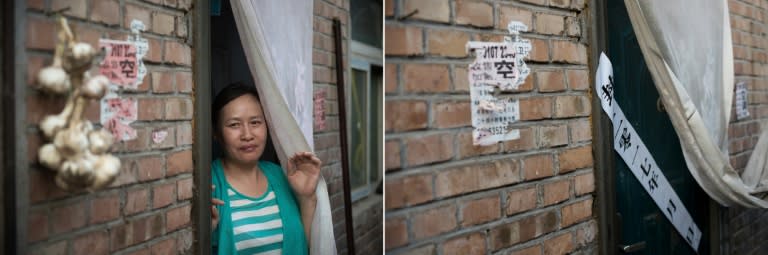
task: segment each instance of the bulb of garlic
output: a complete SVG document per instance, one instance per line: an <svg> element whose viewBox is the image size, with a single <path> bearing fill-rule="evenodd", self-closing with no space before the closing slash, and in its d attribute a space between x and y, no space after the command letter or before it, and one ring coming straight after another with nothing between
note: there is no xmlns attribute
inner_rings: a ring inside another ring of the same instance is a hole
<svg viewBox="0 0 768 255"><path fill-rule="evenodd" d="M116 177L119 171L121 165L120 160L116 157L109 154L105 154L98 157L96 160L94 172L94 178L90 186L92 188L100 188L105 186L111 183Z"/></svg>
<svg viewBox="0 0 768 255"><path fill-rule="evenodd" d="M104 96L108 86L109 82L108 78L103 75L98 75L88 79L82 87L82 92L85 97L92 99L98 99Z"/></svg>
<svg viewBox="0 0 768 255"><path fill-rule="evenodd" d="M81 42L77 42L72 45L68 50L63 62L63 67L68 70L73 70L78 69L89 66L93 58L96 54L95 50L90 44Z"/></svg>
<svg viewBox="0 0 768 255"><path fill-rule="evenodd" d="M54 66L48 66L39 71L37 79L38 79L38 83L43 90L51 93L60 94L67 93L65 92L69 91L71 86L69 80L68 75L62 68Z"/></svg>
<svg viewBox="0 0 768 255"><path fill-rule="evenodd" d="M100 130L95 130L88 133L88 138L90 145L90 152L96 154L100 154L104 153L109 150L110 147L113 143L113 139L112 134L104 129L98 129Z"/></svg>
<svg viewBox="0 0 768 255"><path fill-rule="evenodd" d="M70 158L82 153L88 148L88 139L84 132L74 128L70 128L61 131L57 133L54 139L53 143L62 155L66 158Z"/></svg>
<svg viewBox="0 0 768 255"><path fill-rule="evenodd" d="M64 117L57 115L49 115L44 118L40 124L40 128L45 136L48 140L53 139L55 134L60 130L65 127L66 123L66 119Z"/></svg>
<svg viewBox="0 0 768 255"><path fill-rule="evenodd" d="M54 145L49 143L41 147L38 151L38 159L40 164L50 169L58 169L61 164L62 158L60 154Z"/></svg>

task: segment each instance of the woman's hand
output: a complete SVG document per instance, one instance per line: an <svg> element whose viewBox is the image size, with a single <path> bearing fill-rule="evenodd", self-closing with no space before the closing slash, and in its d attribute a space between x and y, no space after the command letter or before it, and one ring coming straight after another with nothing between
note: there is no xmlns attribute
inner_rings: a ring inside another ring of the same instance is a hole
<svg viewBox="0 0 768 255"><path fill-rule="evenodd" d="M299 200L316 200L315 191L319 180L321 161L312 152L298 152L290 158L288 166L289 166L287 178L293 190L298 197Z"/></svg>
<svg viewBox="0 0 768 255"><path fill-rule="evenodd" d="M219 213L216 207L216 205L224 205L225 203L221 200L213 198L212 197L211 201L213 205L211 207L211 214L212 218L211 229L212 230L216 228L219 222L220 216L219 218ZM212 189L215 189L215 185L212 185Z"/></svg>

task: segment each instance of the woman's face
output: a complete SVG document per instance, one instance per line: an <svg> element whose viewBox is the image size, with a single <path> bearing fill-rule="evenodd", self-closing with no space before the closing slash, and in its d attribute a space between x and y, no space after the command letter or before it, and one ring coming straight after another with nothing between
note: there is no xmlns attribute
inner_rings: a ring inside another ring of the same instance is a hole
<svg viewBox="0 0 768 255"><path fill-rule="evenodd" d="M267 137L267 127L262 109L258 100L252 95L243 95L231 101L221 109L219 123L218 123L221 136L219 140L224 148L228 159L236 161L240 163L252 163L258 161L264 150Z"/></svg>

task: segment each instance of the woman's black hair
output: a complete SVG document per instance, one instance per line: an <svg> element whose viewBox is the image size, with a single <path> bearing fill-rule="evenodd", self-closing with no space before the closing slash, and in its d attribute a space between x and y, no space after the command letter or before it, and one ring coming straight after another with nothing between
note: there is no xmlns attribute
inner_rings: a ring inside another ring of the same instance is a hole
<svg viewBox="0 0 768 255"><path fill-rule="evenodd" d="M226 105L233 100L241 96L246 95L253 95L260 103L260 100L257 91L253 85L249 85L239 81L228 85L219 92L216 96L213 102L212 109L212 125L216 133L219 133L220 129L219 124L220 116L220 112L223 108Z"/></svg>

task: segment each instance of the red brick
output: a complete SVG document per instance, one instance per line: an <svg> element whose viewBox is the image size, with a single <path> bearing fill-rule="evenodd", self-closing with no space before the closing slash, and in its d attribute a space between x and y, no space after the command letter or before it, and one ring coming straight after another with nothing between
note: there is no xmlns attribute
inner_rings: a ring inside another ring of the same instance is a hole
<svg viewBox="0 0 768 255"><path fill-rule="evenodd" d="M554 255L567 254L571 252L574 248L572 239L573 239L572 235L569 231L565 233L547 240L543 242L544 252L545 255Z"/></svg>
<svg viewBox="0 0 768 255"><path fill-rule="evenodd" d="M33 86L31 87L39 88L37 81L37 76L39 72L42 68L51 64L51 57L46 56L32 55L28 55L27 60L27 84Z"/></svg>
<svg viewBox="0 0 768 255"><path fill-rule="evenodd" d="M461 210L461 226L464 227L476 225L499 219L501 210L500 209L500 200L498 194L490 197L473 199L462 203Z"/></svg>
<svg viewBox="0 0 768 255"><path fill-rule="evenodd" d="M181 17L177 16L175 19L176 28L175 29L175 35L179 37L186 38L188 38L187 37L189 33L189 28L188 24L190 20L188 17L182 16Z"/></svg>
<svg viewBox="0 0 768 255"><path fill-rule="evenodd" d="M541 185L543 192L543 206L546 206L558 203L567 200L570 196L570 180L562 180L554 182Z"/></svg>
<svg viewBox="0 0 768 255"><path fill-rule="evenodd" d="M54 49L57 39L58 23L56 23L51 20L46 20L30 16L27 20L27 27L26 31L36 31L33 33L26 33L26 47L29 49L35 49L50 50Z"/></svg>
<svg viewBox="0 0 768 255"><path fill-rule="evenodd" d="M137 105L138 111L137 115L139 121L144 121L161 120L163 117L163 99L157 98L139 98L137 101L138 107Z"/></svg>
<svg viewBox="0 0 768 255"><path fill-rule="evenodd" d="M544 126L539 129L540 134L539 135L538 143L539 147L551 147L564 145L568 144L568 130L567 125L560 125L556 126Z"/></svg>
<svg viewBox="0 0 768 255"><path fill-rule="evenodd" d="M126 3L125 8L123 24L124 28L130 28L131 22L134 20L138 20L150 28L152 26L151 19L151 13L149 9L141 6Z"/></svg>
<svg viewBox="0 0 768 255"><path fill-rule="evenodd" d="M551 0L549 3L550 7L551 6L562 8L567 8L571 5L571 1L569 0Z"/></svg>
<svg viewBox="0 0 768 255"><path fill-rule="evenodd" d="M575 192L577 196L593 192L595 188L594 183L594 177L592 172L580 175L574 177Z"/></svg>
<svg viewBox="0 0 768 255"><path fill-rule="evenodd" d="M108 231L104 230L98 230L85 234L81 235L74 240L73 246L74 254L92 254L96 255L105 254L109 254L110 243Z"/></svg>
<svg viewBox="0 0 768 255"><path fill-rule="evenodd" d="M385 16L388 17L394 16L394 4L393 0L385 0L384 4L385 10Z"/></svg>
<svg viewBox="0 0 768 255"><path fill-rule="evenodd" d="M386 101L385 106L385 115L386 113L385 126L387 131L403 131L427 128L427 106L424 101L408 100L403 100L401 101Z"/></svg>
<svg viewBox="0 0 768 255"><path fill-rule="evenodd" d="M171 93L175 91L174 86L174 80L175 72L152 72L152 91L159 94L166 93Z"/></svg>
<svg viewBox="0 0 768 255"><path fill-rule="evenodd" d="M458 255L481 254L486 254L486 246L485 235L481 232L472 233L472 234L456 237L451 239L447 241L443 244L443 255Z"/></svg>
<svg viewBox="0 0 768 255"><path fill-rule="evenodd" d="M475 146L473 143L472 131L466 131L458 134L457 138L458 142L458 152L459 158L466 158L473 157L479 155L484 155L491 154L499 152L500 145L496 144L488 146Z"/></svg>
<svg viewBox="0 0 768 255"><path fill-rule="evenodd" d="M590 145L569 149L562 152L558 156L560 164L560 173L563 173L578 169L590 167L593 165L592 149Z"/></svg>
<svg viewBox="0 0 768 255"><path fill-rule="evenodd" d="M454 67L453 72L453 88L455 91L459 91L468 92L469 90L469 83L468 79L467 68L465 67Z"/></svg>
<svg viewBox="0 0 768 255"><path fill-rule="evenodd" d="M176 146L191 145L193 142L193 136L191 124L187 122L184 122L176 126L175 130L176 130L175 134L176 134Z"/></svg>
<svg viewBox="0 0 768 255"><path fill-rule="evenodd" d="M59 114L65 106L66 102L66 98L64 97L53 96L48 94L38 93L28 93L26 100L27 108L27 124L37 125L48 115L52 115Z"/></svg>
<svg viewBox="0 0 768 255"><path fill-rule="evenodd" d="M466 57L467 53L465 46L469 39L469 35L463 31L447 30L441 29L443 30L428 30L428 46L427 46L429 54L450 57Z"/></svg>
<svg viewBox="0 0 768 255"><path fill-rule="evenodd" d="M182 173L192 172L193 168L192 150L183 150L185 151L176 152L168 155L167 162L167 175L171 176Z"/></svg>
<svg viewBox="0 0 768 255"><path fill-rule="evenodd" d="M511 191L507 193L506 206L505 211L507 215L511 215L530 210L536 207L537 203L537 192L535 187Z"/></svg>
<svg viewBox="0 0 768 255"><path fill-rule="evenodd" d="M432 126L436 128L450 128L466 126L471 126L471 107L469 101L442 101L440 102L433 102L432 106L433 120Z"/></svg>
<svg viewBox="0 0 768 255"><path fill-rule="evenodd" d="M166 214L166 231L171 232L187 225L190 221L190 214L191 206L187 205L184 206L168 210Z"/></svg>
<svg viewBox="0 0 768 255"><path fill-rule="evenodd" d="M532 13L531 11L514 6L510 6L500 5L498 8L499 15L498 13L499 20L496 26L497 29L501 29L507 32L507 25L512 21L516 21L521 22L527 26L530 31L533 27L532 18Z"/></svg>
<svg viewBox="0 0 768 255"><path fill-rule="evenodd" d="M182 179L177 182L177 197L179 201L192 199L193 195L193 180L191 177L189 178Z"/></svg>
<svg viewBox="0 0 768 255"><path fill-rule="evenodd" d="M529 54L528 59L533 61L542 62L549 62L550 58L549 40L543 39L534 39L530 39L532 46L531 52Z"/></svg>
<svg viewBox="0 0 768 255"><path fill-rule="evenodd" d="M86 8L88 4L85 0L51 0L51 10L55 11L64 9L65 8L69 8L67 11L63 12L63 16L74 17L84 19L86 18Z"/></svg>
<svg viewBox="0 0 768 255"><path fill-rule="evenodd" d="M120 198L119 194L114 194L103 197L95 198L91 201L91 213L90 222L91 224L105 222L110 221L116 219L120 216Z"/></svg>
<svg viewBox="0 0 768 255"><path fill-rule="evenodd" d="M174 147L176 145L175 140L176 134L175 136L175 131L173 127L164 127L154 127L151 132L153 137L151 147L153 149L165 149ZM161 135L165 132L165 137L157 142L155 142L154 138L155 134Z"/></svg>
<svg viewBox="0 0 768 255"><path fill-rule="evenodd" d="M162 214L153 214L153 215L133 220L131 223L132 233L132 244L140 243L152 239L161 235L163 226L162 221Z"/></svg>
<svg viewBox="0 0 768 255"><path fill-rule="evenodd" d="M143 182L145 181L156 180L164 177L164 171L163 167L162 158L158 156L150 156L138 159L138 176L139 180Z"/></svg>
<svg viewBox="0 0 768 255"><path fill-rule="evenodd" d="M151 254L155 255L174 254L176 253L176 239L172 238L167 239L154 244L151 247Z"/></svg>
<svg viewBox="0 0 768 255"><path fill-rule="evenodd" d="M385 149L384 153L385 157L385 168L388 170L393 169L397 169L401 167L401 159L400 140L388 140L385 144Z"/></svg>
<svg viewBox="0 0 768 255"><path fill-rule="evenodd" d="M124 224L111 227L110 231L110 246L112 252L116 251L131 245L133 238L131 234L132 230L131 223L126 223Z"/></svg>
<svg viewBox="0 0 768 255"><path fill-rule="evenodd" d="M411 206L423 203L433 199L432 175L417 175L415 176L408 176L393 180L388 177L385 185L386 197L386 210Z"/></svg>
<svg viewBox="0 0 768 255"><path fill-rule="evenodd" d="M407 56L416 55L423 55L423 36L421 28L409 27L400 27L387 24L385 28L385 55L403 55Z"/></svg>
<svg viewBox="0 0 768 255"><path fill-rule="evenodd" d="M30 254L39 255L63 255L67 254L69 240L62 240L51 244L45 244L44 246L40 246L30 249L32 250Z"/></svg>
<svg viewBox="0 0 768 255"><path fill-rule="evenodd" d="M492 251L496 251L520 242L520 222L518 221L513 222L497 226L489 230L489 244Z"/></svg>
<svg viewBox="0 0 768 255"><path fill-rule="evenodd" d="M191 66L191 50L189 46L185 44L181 44L177 42L173 41L165 41L164 48L165 55L164 60L171 63L186 66Z"/></svg>
<svg viewBox="0 0 768 255"><path fill-rule="evenodd" d="M31 205L42 201L60 198L69 194L69 192L64 191L55 184L54 180L56 173L52 171L44 169L30 169L29 174L29 197Z"/></svg>
<svg viewBox="0 0 768 255"><path fill-rule="evenodd" d="M589 100L587 96L559 96L555 98L555 111L554 116L557 118L561 118L583 116L589 116L591 110L591 106Z"/></svg>
<svg viewBox="0 0 768 255"><path fill-rule="evenodd" d="M577 246L585 246L586 244L594 242L598 231L596 221L592 220L585 224L577 230L576 235L575 242Z"/></svg>
<svg viewBox="0 0 768 255"><path fill-rule="evenodd" d="M176 195L175 193L176 187L175 183L165 183L167 184L162 184L154 186L152 191L153 195L152 203L153 205L153 209L164 207L176 201Z"/></svg>
<svg viewBox="0 0 768 255"><path fill-rule="evenodd" d="M388 93L393 93L397 92L398 80L397 72L397 68L398 68L396 64L392 64L388 63L386 64L385 65L385 78L384 76L385 84L385 92Z"/></svg>
<svg viewBox="0 0 768 255"><path fill-rule="evenodd" d="M186 72L176 71L175 74L175 82L177 91L183 93L187 93L192 92L192 89L194 85L194 83L191 72Z"/></svg>
<svg viewBox="0 0 768 255"><path fill-rule="evenodd" d="M505 152L520 151L532 149L536 147L535 141L535 129L528 127L524 128L519 129L520 134L520 138L513 140L503 142L503 151Z"/></svg>
<svg viewBox="0 0 768 255"><path fill-rule="evenodd" d="M497 160L499 161L486 162L440 170L436 177L435 182L436 195L439 197L446 197L485 189L497 187L519 182L520 176L518 162L514 160Z"/></svg>
<svg viewBox="0 0 768 255"><path fill-rule="evenodd" d="M482 2L470 1L458 1L455 3L456 7L456 16L455 20L457 24L461 24L470 25L477 27L493 27L493 9L491 5L487 3Z"/></svg>
<svg viewBox="0 0 768 255"><path fill-rule="evenodd" d="M134 251L130 253L127 253L127 255L150 255L150 251L148 247L146 248L142 248Z"/></svg>
<svg viewBox="0 0 768 255"><path fill-rule="evenodd" d="M521 241L527 241L551 232L557 229L557 221L558 219L555 211L548 211L536 215L525 218L520 221L520 237Z"/></svg>
<svg viewBox="0 0 768 255"><path fill-rule="evenodd" d="M403 67L403 71L404 79L403 79L405 91L418 93L423 92L427 92L431 93L438 92L444 92L449 90L450 82L450 78L448 68L446 65L429 64L405 64Z"/></svg>
<svg viewBox="0 0 768 255"><path fill-rule="evenodd" d="M543 13L538 13L536 16L536 32L543 34L559 35L563 33L564 29L564 17L562 16Z"/></svg>
<svg viewBox="0 0 768 255"><path fill-rule="evenodd" d="M175 26L174 21L174 16L164 13L158 12L154 12L153 15L152 31L159 34L168 35L172 34Z"/></svg>
<svg viewBox="0 0 768 255"><path fill-rule="evenodd" d="M126 152L143 151L149 149L150 145L149 141L151 136L149 128L135 128L137 136L136 139L125 141L118 147L119 151Z"/></svg>
<svg viewBox="0 0 768 255"><path fill-rule="evenodd" d="M570 122L569 125L570 134L572 143L584 141L588 141L592 139L591 129L591 125L588 119L582 119L572 122Z"/></svg>
<svg viewBox="0 0 768 255"><path fill-rule="evenodd" d="M104 0L102 1L94 1L90 12L91 14L91 20L97 22L105 23L109 25L117 25L120 21L120 5L117 1L111 0Z"/></svg>
<svg viewBox="0 0 768 255"><path fill-rule="evenodd" d="M148 207L148 189L143 188L131 191L127 191L125 206L123 211L125 215L130 215L145 211Z"/></svg>
<svg viewBox="0 0 768 255"><path fill-rule="evenodd" d="M147 61L158 63L162 61L163 51L163 43L161 40L150 37L146 37L147 40L149 44L149 48L147 54L146 56L145 54L144 60ZM145 79L145 83L147 82Z"/></svg>
<svg viewBox="0 0 768 255"><path fill-rule="evenodd" d="M48 238L48 231L49 227L48 220L50 218L45 210L37 210L29 213L27 220L28 220L28 225L27 238L29 242L34 242L42 240Z"/></svg>
<svg viewBox="0 0 768 255"><path fill-rule="evenodd" d="M187 98L167 98L165 101L165 120L191 120L193 111L193 106L191 100Z"/></svg>
<svg viewBox="0 0 768 255"><path fill-rule="evenodd" d="M416 12L409 19L432 21L443 23L448 23L450 16L450 6L448 0L403 0L403 6L400 11L402 15L406 15Z"/></svg>
<svg viewBox="0 0 768 255"><path fill-rule="evenodd" d="M386 229L384 233L385 237L385 244L386 250L388 250L402 246L408 243L408 236L407 225L405 219L401 218L396 218L392 219L387 219L385 225L385 229Z"/></svg>
<svg viewBox="0 0 768 255"><path fill-rule="evenodd" d="M41 11L43 11L45 8L45 1L43 0L28 0L27 3L27 8L36 10Z"/></svg>
<svg viewBox="0 0 768 255"><path fill-rule="evenodd" d="M561 224L562 228L567 227L575 223L580 222L592 216L592 198L564 206L561 210Z"/></svg>
<svg viewBox="0 0 768 255"><path fill-rule="evenodd" d="M86 205L85 201L81 202L65 205L54 208L51 214L51 219L67 219L65 220L56 220L52 222L53 227L51 234L58 234L71 231L79 228L85 226L86 222L86 218L85 211Z"/></svg>
<svg viewBox="0 0 768 255"><path fill-rule="evenodd" d="M586 47L582 44L576 43L569 41L552 40L552 60L556 62L564 62L574 64L587 64L587 58Z"/></svg>
<svg viewBox="0 0 768 255"><path fill-rule="evenodd" d="M510 253L510 255L540 255L541 253L541 249L542 249L540 245L538 245L530 247L520 250Z"/></svg>
<svg viewBox="0 0 768 255"><path fill-rule="evenodd" d="M561 70L552 70L550 71L538 71L535 73L537 82L537 86L540 92L561 92L565 90L566 86L563 73Z"/></svg>
<svg viewBox="0 0 768 255"><path fill-rule="evenodd" d="M414 239L417 240L435 236L444 233L454 230L457 226L457 221L455 216L456 212L456 209L454 205L448 205L413 213L414 215L412 219L412 230L414 235Z"/></svg>
<svg viewBox="0 0 768 255"><path fill-rule="evenodd" d="M554 175L553 160L552 155L548 154L541 154L527 157L523 160L523 165L525 177L524 180L529 180L538 179Z"/></svg>
<svg viewBox="0 0 768 255"><path fill-rule="evenodd" d="M535 97L533 98L524 98L519 100L520 120L536 120L550 118L552 117L552 99L548 97Z"/></svg>

